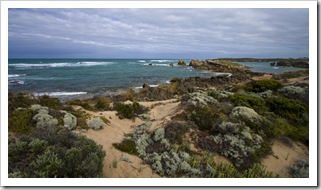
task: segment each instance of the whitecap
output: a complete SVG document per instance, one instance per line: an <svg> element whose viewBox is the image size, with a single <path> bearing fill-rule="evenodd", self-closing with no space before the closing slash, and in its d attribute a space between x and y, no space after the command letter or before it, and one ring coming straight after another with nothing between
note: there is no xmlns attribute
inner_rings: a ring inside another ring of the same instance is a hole
<svg viewBox="0 0 321 190"><path fill-rule="evenodd" d="M9 64L9 66L13 66L19 68L38 68L59 67L72 67L89 66L106 65L114 64L114 62L79 62L75 63L69 62L64 62L60 63L39 63L31 64L23 63Z"/></svg>
<svg viewBox="0 0 321 190"><path fill-rule="evenodd" d="M34 93L35 96L41 96L45 95L52 96L65 96L80 95L87 94L87 92L44 92L40 93Z"/></svg>
<svg viewBox="0 0 321 190"><path fill-rule="evenodd" d="M8 74L8 78L14 78L24 76L26 76L26 74Z"/></svg>

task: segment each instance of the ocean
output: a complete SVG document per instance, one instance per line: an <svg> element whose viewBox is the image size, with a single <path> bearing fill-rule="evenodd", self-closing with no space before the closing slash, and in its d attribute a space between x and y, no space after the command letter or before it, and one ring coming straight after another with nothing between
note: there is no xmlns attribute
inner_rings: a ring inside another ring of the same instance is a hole
<svg viewBox="0 0 321 190"><path fill-rule="evenodd" d="M38 95L48 94L52 96L73 95L104 92L112 92L121 89L125 90L129 88L137 89L141 88L144 83L154 86L163 83L169 83L170 79L175 77L179 78L196 77L209 77L221 74L202 70L197 70L187 66L177 66L178 60L174 59L84 59L8 59L8 75L9 91L14 92L26 92ZM254 62L242 63L243 64L250 67L253 71L259 72L278 73L287 70L298 70L298 68L284 67L272 67L267 63L262 62L258 63ZM169 67L172 62L174 67ZM184 60L188 64L190 60Z"/></svg>

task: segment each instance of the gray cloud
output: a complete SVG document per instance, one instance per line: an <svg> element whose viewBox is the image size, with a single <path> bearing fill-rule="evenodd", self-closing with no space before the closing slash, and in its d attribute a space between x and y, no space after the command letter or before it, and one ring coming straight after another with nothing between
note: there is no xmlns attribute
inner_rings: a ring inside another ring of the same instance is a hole
<svg viewBox="0 0 321 190"><path fill-rule="evenodd" d="M308 42L309 36L308 9L9 9L9 57L86 57L125 58L149 58L169 56L175 58L204 58L227 57L297 57L308 56Z"/></svg>

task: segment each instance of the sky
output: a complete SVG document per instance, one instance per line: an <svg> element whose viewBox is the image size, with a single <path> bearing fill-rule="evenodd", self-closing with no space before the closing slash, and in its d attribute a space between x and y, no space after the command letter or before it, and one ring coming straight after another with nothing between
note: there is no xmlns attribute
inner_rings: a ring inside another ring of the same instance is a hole
<svg viewBox="0 0 321 190"><path fill-rule="evenodd" d="M220 8L200 9L101 9L60 9L9 9L8 28L9 58L118 58L122 59L141 58L205 59L216 58L232 58L241 57L264 58L296 58L309 56L309 9L243 9L224 9Z"/></svg>

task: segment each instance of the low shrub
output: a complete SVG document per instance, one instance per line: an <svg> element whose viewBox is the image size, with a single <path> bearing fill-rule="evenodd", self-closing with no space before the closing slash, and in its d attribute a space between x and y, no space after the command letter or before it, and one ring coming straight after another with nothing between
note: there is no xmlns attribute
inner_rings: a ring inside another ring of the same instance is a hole
<svg viewBox="0 0 321 190"><path fill-rule="evenodd" d="M52 178L56 177L60 178L93 177L102 177L103 161L105 154L101 145L97 145L94 141L83 136L73 134L67 128L53 126L51 127L40 127L34 130L33 132L26 136L22 136L21 138L9 139L9 151L8 155L9 163L9 177L40 178Z"/></svg>
<svg viewBox="0 0 321 190"><path fill-rule="evenodd" d="M268 110L268 109L265 105L265 101L263 98L256 96L248 94L239 93L235 93L229 97L230 101L236 106L244 106L249 107L253 109L259 113L261 113Z"/></svg>
<svg viewBox="0 0 321 190"><path fill-rule="evenodd" d="M247 85L246 89L247 91L256 92L263 92L267 90L270 90L275 91L283 86L282 85L280 82L279 82L275 80L271 79L265 79L261 80L255 81Z"/></svg>
<svg viewBox="0 0 321 190"><path fill-rule="evenodd" d="M16 94L16 95L10 92L8 94L8 112L9 118L13 112L18 108L27 108L34 104L38 104L39 102L39 100L34 97L31 96L25 93L20 93Z"/></svg>
<svg viewBox="0 0 321 190"><path fill-rule="evenodd" d="M100 116L100 119L106 124L110 124L110 122L107 118Z"/></svg>
<svg viewBox="0 0 321 190"><path fill-rule="evenodd" d="M266 171L266 167L260 164L255 164L250 168L249 168L246 170L242 171L238 171L234 166L230 164L225 163L223 164L222 164L217 167L218 171L217 173L218 173L217 177L220 178L273 178L275 177L272 172L270 172Z"/></svg>
<svg viewBox="0 0 321 190"><path fill-rule="evenodd" d="M118 112L117 115L118 115L120 119L127 118L127 119L131 119L138 116L139 115L145 113L147 110L148 109L136 102L135 102L132 104L117 103L114 105L114 109Z"/></svg>
<svg viewBox="0 0 321 190"><path fill-rule="evenodd" d="M117 149L124 152L135 155L139 154L137 152L135 141L129 139L125 139L120 143L113 143L112 145Z"/></svg>
<svg viewBox="0 0 321 190"><path fill-rule="evenodd" d="M175 121L170 121L165 127L165 138L168 139L171 144L182 144L184 135L188 132L192 125L192 124L187 123L183 122Z"/></svg>
<svg viewBox="0 0 321 190"><path fill-rule="evenodd" d="M113 102L112 101L110 98L106 97L99 97L95 105L95 107L96 109L101 111L108 110L110 109L109 104Z"/></svg>
<svg viewBox="0 0 321 190"><path fill-rule="evenodd" d="M18 109L13 112L12 116L9 117L8 124L9 131L21 134L25 134L30 132L34 127L35 129L35 124L33 120L32 121L33 116L33 112L32 110L22 109Z"/></svg>
<svg viewBox="0 0 321 190"><path fill-rule="evenodd" d="M273 124L271 128L272 135L275 137L283 137L283 136L291 138L293 140L301 141L302 142L306 144L308 143L308 127L296 127L290 124L289 124L287 120L282 118L277 118L273 123Z"/></svg>
<svg viewBox="0 0 321 190"><path fill-rule="evenodd" d="M308 117L308 107L303 103L297 100L295 100L279 97L273 97L268 99L267 98L266 104L269 109L276 114L282 117L287 119L294 125L303 127L308 125L309 120Z"/></svg>
<svg viewBox="0 0 321 190"><path fill-rule="evenodd" d="M58 100L60 99L50 97L46 95L38 97L39 101L39 104L46 107L54 109L61 109L62 105L62 103Z"/></svg>
<svg viewBox="0 0 321 190"><path fill-rule="evenodd" d="M218 114L213 111L209 106L205 106L201 107L196 107L190 112L189 119L195 123L199 128L201 130L211 130L215 121L215 119L219 118Z"/></svg>
<svg viewBox="0 0 321 190"><path fill-rule="evenodd" d="M291 172L293 177L296 178L309 178L309 162L304 160L300 160L296 162L295 165L294 165L290 168L290 172Z"/></svg>
<svg viewBox="0 0 321 190"><path fill-rule="evenodd" d="M91 106L86 102L79 100L71 100L73 101L68 101L67 104L70 105L77 105L82 107L87 110L93 110L92 106Z"/></svg>
<svg viewBox="0 0 321 190"><path fill-rule="evenodd" d="M272 79L278 80L283 79L297 78L298 77L309 76L309 71L308 69L304 69L304 70L293 71L289 71L281 73L282 74L277 74L273 75Z"/></svg>

